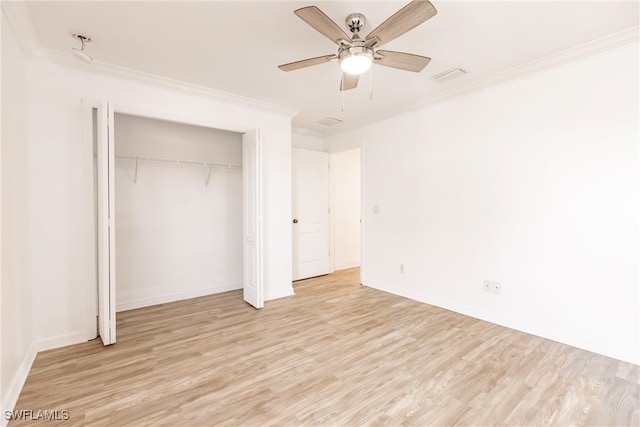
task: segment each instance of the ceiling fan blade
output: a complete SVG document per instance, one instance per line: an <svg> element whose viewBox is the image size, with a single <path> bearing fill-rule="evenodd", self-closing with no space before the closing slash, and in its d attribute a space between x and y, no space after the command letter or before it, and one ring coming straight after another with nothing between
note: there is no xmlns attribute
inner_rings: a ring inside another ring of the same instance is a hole
<svg viewBox="0 0 640 427"><path fill-rule="evenodd" d="M316 30L337 44L342 40L350 42L351 38L332 20L317 7L315 6L308 6L294 11L295 14Z"/></svg>
<svg viewBox="0 0 640 427"><path fill-rule="evenodd" d="M416 27L435 15L437 12L434 6L427 0L414 0L408 4L386 20L366 36L367 45L371 46L376 45L377 47L389 42L412 29Z"/></svg>
<svg viewBox="0 0 640 427"><path fill-rule="evenodd" d="M377 50L377 54L383 56L383 58L374 60L376 64L378 64L407 71L418 72L422 71L426 66L430 62L431 58L418 55L394 51L381 50Z"/></svg>
<svg viewBox="0 0 640 427"><path fill-rule="evenodd" d="M283 71L291 71L307 67L324 63L337 58L337 55L333 54L331 55L326 55L318 57L311 58L290 63L279 65L278 68Z"/></svg>
<svg viewBox="0 0 640 427"><path fill-rule="evenodd" d="M340 89L342 91L350 90L356 88L358 84L359 79L359 75L354 75L346 73L343 73L341 80Z"/></svg>

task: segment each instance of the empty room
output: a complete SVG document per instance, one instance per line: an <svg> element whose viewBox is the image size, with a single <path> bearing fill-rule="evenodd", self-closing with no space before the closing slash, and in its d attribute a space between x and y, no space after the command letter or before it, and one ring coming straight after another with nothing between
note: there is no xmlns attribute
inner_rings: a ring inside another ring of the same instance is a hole
<svg viewBox="0 0 640 427"><path fill-rule="evenodd" d="M381 1L2 1L0 195L0 426L65 425L75 426L352 425L426 426L551 425L640 426L640 5L637 1L403 0Z"/></svg>

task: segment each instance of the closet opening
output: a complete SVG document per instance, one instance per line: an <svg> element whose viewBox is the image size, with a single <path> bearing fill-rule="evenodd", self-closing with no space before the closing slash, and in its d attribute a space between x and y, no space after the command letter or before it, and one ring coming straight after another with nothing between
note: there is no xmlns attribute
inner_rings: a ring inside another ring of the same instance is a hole
<svg viewBox="0 0 640 427"><path fill-rule="evenodd" d="M242 217L242 135L238 133L117 113L115 117L115 218L116 262L116 312L243 288Z"/></svg>
<svg viewBox="0 0 640 427"><path fill-rule="evenodd" d="M109 126L101 140L101 108L93 108L94 204L96 223L96 264L97 280L94 317L98 319L95 335L113 335L109 338L102 337L105 344L115 343L115 313L122 311L244 288L245 300L258 308L262 305L260 284L259 215L260 209L260 136L258 130L242 133L110 111ZM101 325L101 317L112 322L113 332L107 332ZM104 296L105 281L112 291ZM100 148L111 143L109 150ZM246 162L250 170L243 170Z"/></svg>

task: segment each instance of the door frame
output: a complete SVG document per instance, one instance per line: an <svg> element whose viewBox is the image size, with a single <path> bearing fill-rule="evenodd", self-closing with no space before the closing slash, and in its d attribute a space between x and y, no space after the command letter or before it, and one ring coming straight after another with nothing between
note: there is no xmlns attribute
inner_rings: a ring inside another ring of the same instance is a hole
<svg viewBox="0 0 640 427"><path fill-rule="evenodd" d="M100 99L85 97L81 101L82 141L85 148L84 166L89 170L94 171L93 145L94 139L94 130L93 111L99 109L102 104L108 101L113 107L113 113L130 115L216 129L244 134L253 130L259 133L259 127L252 123L240 123L221 120L215 117L198 116L179 109L168 109L147 104L143 106L123 103ZM95 339L98 335L98 324L96 320L98 315L97 234L91 249L97 253L93 258L96 262L92 270L96 272L95 282L91 282L90 286L85 287L86 315L86 336L87 340ZM91 207L89 211L93 213L90 221L93 225L93 230L97 229L97 213L93 207L95 200L90 200ZM261 243L258 249L258 264L261 265L264 257L264 238L259 238ZM258 271L261 276L258 282L264 295L264 272L260 267ZM264 210L263 203L257 203L258 214L260 218L264 218ZM260 173L264 169L261 158L257 168ZM247 202L243 193L243 206ZM262 194L265 188L260 188Z"/></svg>

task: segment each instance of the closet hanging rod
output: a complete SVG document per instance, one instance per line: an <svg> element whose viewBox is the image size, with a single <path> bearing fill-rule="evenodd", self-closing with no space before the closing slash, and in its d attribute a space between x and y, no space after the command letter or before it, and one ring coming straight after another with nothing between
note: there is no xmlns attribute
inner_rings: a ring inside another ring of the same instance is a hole
<svg viewBox="0 0 640 427"><path fill-rule="evenodd" d="M123 159L135 161L143 161L163 163L180 165L182 164L195 166L210 167L217 167L229 169L240 170L242 166L227 163L205 162L187 161L171 159L158 158L135 156L120 156L116 155L115 158L118 159Z"/></svg>

